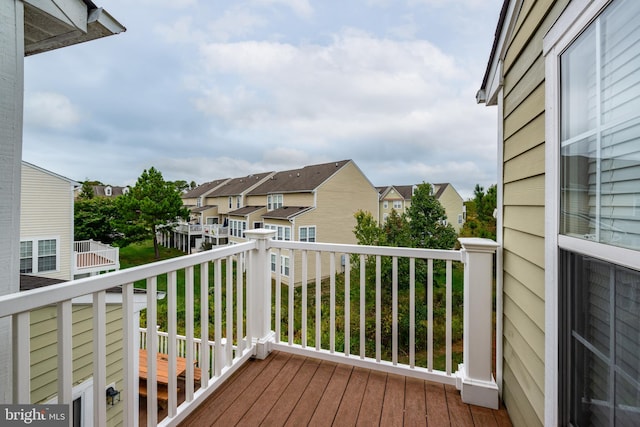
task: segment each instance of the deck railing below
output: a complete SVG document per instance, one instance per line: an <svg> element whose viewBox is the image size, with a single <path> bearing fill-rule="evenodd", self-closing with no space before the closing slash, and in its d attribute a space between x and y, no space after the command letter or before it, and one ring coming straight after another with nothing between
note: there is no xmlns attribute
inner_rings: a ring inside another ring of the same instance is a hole
<svg viewBox="0 0 640 427"><path fill-rule="evenodd" d="M93 302L93 396L94 426L106 425L105 388L115 379L106 377L106 352L107 308L106 290L121 286L122 330L122 377L114 380L122 395L123 425L135 426L138 403L138 348L147 348L147 354L168 353L167 418L157 420L158 386L155 357L147 357L147 425L177 425L250 357L263 358L274 349L453 384L461 388L463 401L497 408L499 390L492 376L492 285L494 242L483 239L461 239L462 251L443 251L271 240L275 231L261 229L246 231L248 242L111 273L0 297L0 318L13 318L13 403L31 403L30 375L30 312L52 304L57 306L57 376L58 402L71 404L74 372L73 355L72 300L89 295ZM452 331L453 287L464 286L463 363L455 367ZM148 325L163 324L164 332L150 327L141 340L134 310L134 285L146 287L146 309L142 317ZM435 359L436 323L444 324L445 360L442 370ZM177 356L186 358L184 401L178 404ZM424 332L427 336L424 349L416 346L416 334ZM194 367L201 367L200 387L194 388ZM399 286L410 290L407 300L399 300ZM417 306L425 306L425 317L418 318ZM455 274L462 274L462 285L455 282ZM444 309L444 320L433 315ZM281 267L287 256L289 269ZM415 297L424 293L424 304ZM210 343L197 347L197 341Z"/></svg>
<svg viewBox="0 0 640 427"><path fill-rule="evenodd" d="M119 248L115 247L92 240L87 240L83 241L78 241L74 242L74 260L73 271L74 275L86 273L92 273L119 270L120 266L119 259Z"/></svg>

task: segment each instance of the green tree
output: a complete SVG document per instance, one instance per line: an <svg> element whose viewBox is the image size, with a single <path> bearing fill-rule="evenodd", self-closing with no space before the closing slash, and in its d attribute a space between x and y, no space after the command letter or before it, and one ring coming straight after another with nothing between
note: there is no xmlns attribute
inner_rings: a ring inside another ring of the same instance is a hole
<svg viewBox="0 0 640 427"><path fill-rule="evenodd" d="M466 202L467 210L467 217L464 225L460 232L460 236L465 237L478 237L496 239L496 221L494 214L497 204L497 187L495 184L491 186L485 191L483 187L476 183L474 191L474 198Z"/></svg>
<svg viewBox="0 0 640 427"><path fill-rule="evenodd" d="M93 239L103 243L110 244L116 240L118 235L115 225L115 219L119 216L115 200L107 198L95 197L85 198L81 197L74 203L74 236L76 240L88 240Z"/></svg>
<svg viewBox="0 0 640 427"><path fill-rule="evenodd" d="M408 224L409 232L409 240L412 247L420 248L439 249L453 249L456 243L457 235L454 228L449 224L445 224L447 218L443 207L433 194L431 185L427 183L423 183L418 185L412 197L411 205L405 213Z"/></svg>
<svg viewBox="0 0 640 427"><path fill-rule="evenodd" d="M354 233L359 245L385 246L386 244L383 231L378 224L377 221L370 212L359 210L354 215L356 221L356 225L354 229Z"/></svg>
<svg viewBox="0 0 640 427"><path fill-rule="evenodd" d="M93 189L93 185L90 182L86 181L82 184L80 195L79 193L79 199L85 199L85 200L94 198L95 194Z"/></svg>
<svg viewBox="0 0 640 427"><path fill-rule="evenodd" d="M153 238L155 256L159 259L159 251L156 232L170 225L180 218L188 219L189 210L183 206L180 192L172 182L165 181L160 171L152 167L148 170L144 170L135 184L128 193L116 199L120 216L119 229L123 234L122 243L126 244Z"/></svg>

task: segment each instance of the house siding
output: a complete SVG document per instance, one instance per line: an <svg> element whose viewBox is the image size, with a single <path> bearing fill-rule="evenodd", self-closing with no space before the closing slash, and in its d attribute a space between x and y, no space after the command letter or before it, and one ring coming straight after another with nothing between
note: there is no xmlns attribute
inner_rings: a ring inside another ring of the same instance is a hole
<svg viewBox="0 0 640 427"><path fill-rule="evenodd" d="M37 273L39 276L64 280L72 280L73 222L73 188L71 182L43 171L30 165L23 163L22 168L21 201L20 230L20 239L41 238L57 238L59 246L57 271ZM43 212L46 212L46 220L43 220Z"/></svg>
<svg viewBox="0 0 640 427"><path fill-rule="evenodd" d="M57 307L51 306L31 312L31 401L35 403L44 403L54 398L57 394ZM72 329L73 333L72 343L73 349L73 386L80 384L93 376L93 315L91 305L73 305ZM106 315L106 380L107 384L116 383L117 390L122 390L123 386L122 357L122 308L118 305L108 305ZM122 404L107 408L107 425L112 426L120 425L122 421Z"/></svg>
<svg viewBox="0 0 640 427"><path fill-rule="evenodd" d="M544 245L545 163L544 146L545 74L542 41L545 34L566 6L570 0L525 0L520 10L504 56L503 73L503 173L503 255L504 259L503 370L503 399L514 425L536 426L544 424L544 315L545 311L544 288Z"/></svg>
<svg viewBox="0 0 640 427"><path fill-rule="evenodd" d="M463 214L462 210L464 203L462 198L454 188L450 185L446 185L444 192L440 196L438 200L445 211L448 222L458 234L463 225L458 223L458 216Z"/></svg>

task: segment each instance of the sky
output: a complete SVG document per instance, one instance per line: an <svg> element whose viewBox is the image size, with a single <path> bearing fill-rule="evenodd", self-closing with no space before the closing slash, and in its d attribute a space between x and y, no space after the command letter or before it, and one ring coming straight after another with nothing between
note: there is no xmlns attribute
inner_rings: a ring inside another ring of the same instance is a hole
<svg viewBox="0 0 640 427"><path fill-rule="evenodd" d="M23 159L76 181L97 180L109 185L134 185L141 173L152 166L161 171L165 180L208 181L263 172L294 169L313 164L352 159L375 186L450 182L465 199L471 197L476 183L486 187L497 182L497 110L474 101L487 65L502 0L94 0L128 29L121 34L25 58Z"/></svg>

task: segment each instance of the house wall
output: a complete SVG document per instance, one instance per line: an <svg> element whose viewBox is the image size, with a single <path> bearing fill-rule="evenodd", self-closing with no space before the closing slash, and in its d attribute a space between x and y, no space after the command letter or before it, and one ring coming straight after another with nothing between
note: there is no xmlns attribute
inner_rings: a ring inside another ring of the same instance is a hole
<svg viewBox="0 0 640 427"><path fill-rule="evenodd" d="M45 403L57 395L57 310L55 306L50 306L31 312L31 365L31 403ZM73 350L73 384L76 385L85 381L93 376L93 319L92 306L74 304L73 309L73 317L72 322L73 336L72 340ZM122 323L122 310L120 305L107 305L106 319L107 323L106 384L116 383L116 389L123 390ZM122 402L112 407L107 406L107 415L108 425L119 425L122 421Z"/></svg>
<svg viewBox="0 0 640 427"><path fill-rule="evenodd" d="M503 67L503 157L502 181L503 201L503 310L503 399L514 425L542 425L544 418L544 341L545 327L544 262L545 146L545 124L544 111L545 71L542 53L542 41L545 34L570 0L524 0L510 37L505 43L507 47Z"/></svg>
<svg viewBox="0 0 640 427"><path fill-rule="evenodd" d="M458 234L463 224L458 223L458 216L463 214L463 199L451 185L447 185L444 191L440 196L438 200L444 209L448 222L455 230Z"/></svg>
<svg viewBox="0 0 640 427"><path fill-rule="evenodd" d="M380 200L379 207L379 216L378 218L379 224L384 224L385 220L384 219L384 214L390 215L393 208L393 201L402 201L402 209L396 209L396 212L401 216L411 204L410 200L404 200L403 198L396 190L392 189L386 194L384 198ZM384 207L384 202L386 201L388 205L386 209Z"/></svg>
<svg viewBox="0 0 640 427"><path fill-rule="evenodd" d="M70 182L23 163L22 171L20 228L20 239L35 238L55 238L59 239L58 270L54 272L36 273L40 276L64 280L72 280L73 226L73 188Z"/></svg>

